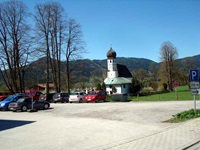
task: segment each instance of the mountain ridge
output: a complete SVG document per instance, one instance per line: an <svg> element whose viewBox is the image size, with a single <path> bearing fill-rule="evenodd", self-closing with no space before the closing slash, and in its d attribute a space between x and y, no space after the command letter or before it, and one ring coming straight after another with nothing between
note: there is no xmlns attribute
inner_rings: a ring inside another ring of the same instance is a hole
<svg viewBox="0 0 200 150"><path fill-rule="evenodd" d="M78 60L69 62L72 67L76 66L76 69L73 74L73 77L74 83L79 82L77 78L81 77L82 78L86 78L89 83L90 76L96 76L105 78L107 73L107 59L96 59L92 60L88 59L80 59ZM29 84L33 83L37 80L38 83L45 83L46 81L46 57L42 57L35 61L34 61L27 65L27 71L25 77L26 82ZM142 69L149 71L151 65L159 67L160 63L154 61L146 58L126 57L117 57L116 60L117 64L125 65L129 70L131 72L135 70ZM200 59L200 54L198 55L194 55L194 56L177 59L177 60L181 65L182 66L187 65L184 63L188 61L185 60L191 57L192 59L196 65L197 69L199 69ZM61 72L64 74L65 71L66 61L62 61L61 64ZM3 80L1 76L0 81L1 84Z"/></svg>

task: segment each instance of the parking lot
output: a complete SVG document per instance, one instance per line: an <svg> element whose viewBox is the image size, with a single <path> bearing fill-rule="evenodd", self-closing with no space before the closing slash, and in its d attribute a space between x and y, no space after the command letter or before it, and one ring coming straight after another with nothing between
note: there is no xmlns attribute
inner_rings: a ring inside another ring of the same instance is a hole
<svg viewBox="0 0 200 150"><path fill-rule="evenodd" d="M59 103L55 104L51 103L51 108L47 110L41 110L37 112L17 112L15 113L10 111L0 112L0 138L1 150L9 150L7 149L20 150L26 149L33 150L37 149L46 150L55 150L53 149L65 150L106 149L115 147L128 142L134 141L162 132L180 125L182 123L164 123L163 121L171 118L175 114L182 111L191 109L194 106L193 101L174 101L172 102L140 102L110 103L72 103L74 104L67 103L61 104ZM197 107L200 107L198 100L197 102Z"/></svg>

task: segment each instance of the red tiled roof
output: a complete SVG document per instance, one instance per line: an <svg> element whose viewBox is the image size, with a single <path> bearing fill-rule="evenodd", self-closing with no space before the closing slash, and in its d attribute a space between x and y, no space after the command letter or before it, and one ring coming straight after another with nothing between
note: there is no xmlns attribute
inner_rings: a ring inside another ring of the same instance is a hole
<svg viewBox="0 0 200 150"><path fill-rule="evenodd" d="M38 84L38 86L42 88L46 88L46 84ZM54 87L54 84L49 84L50 89L52 87Z"/></svg>

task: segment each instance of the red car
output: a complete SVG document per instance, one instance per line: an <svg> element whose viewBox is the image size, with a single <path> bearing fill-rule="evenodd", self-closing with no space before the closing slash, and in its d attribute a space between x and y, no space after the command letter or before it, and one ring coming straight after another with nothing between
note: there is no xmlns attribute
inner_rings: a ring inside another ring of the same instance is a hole
<svg viewBox="0 0 200 150"><path fill-rule="evenodd" d="M2 101L9 96L0 96L0 101Z"/></svg>
<svg viewBox="0 0 200 150"><path fill-rule="evenodd" d="M105 101L106 99L106 93L104 91L100 90L95 90L97 91L93 91L88 94L85 98L85 101L88 102L94 102Z"/></svg>

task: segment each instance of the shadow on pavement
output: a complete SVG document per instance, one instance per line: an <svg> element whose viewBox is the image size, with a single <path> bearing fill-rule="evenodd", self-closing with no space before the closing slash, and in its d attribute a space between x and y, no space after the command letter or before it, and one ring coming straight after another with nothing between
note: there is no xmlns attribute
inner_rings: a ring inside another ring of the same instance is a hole
<svg viewBox="0 0 200 150"><path fill-rule="evenodd" d="M34 121L27 121L13 120L0 120L0 131L6 130L17 127L25 125L36 122Z"/></svg>

